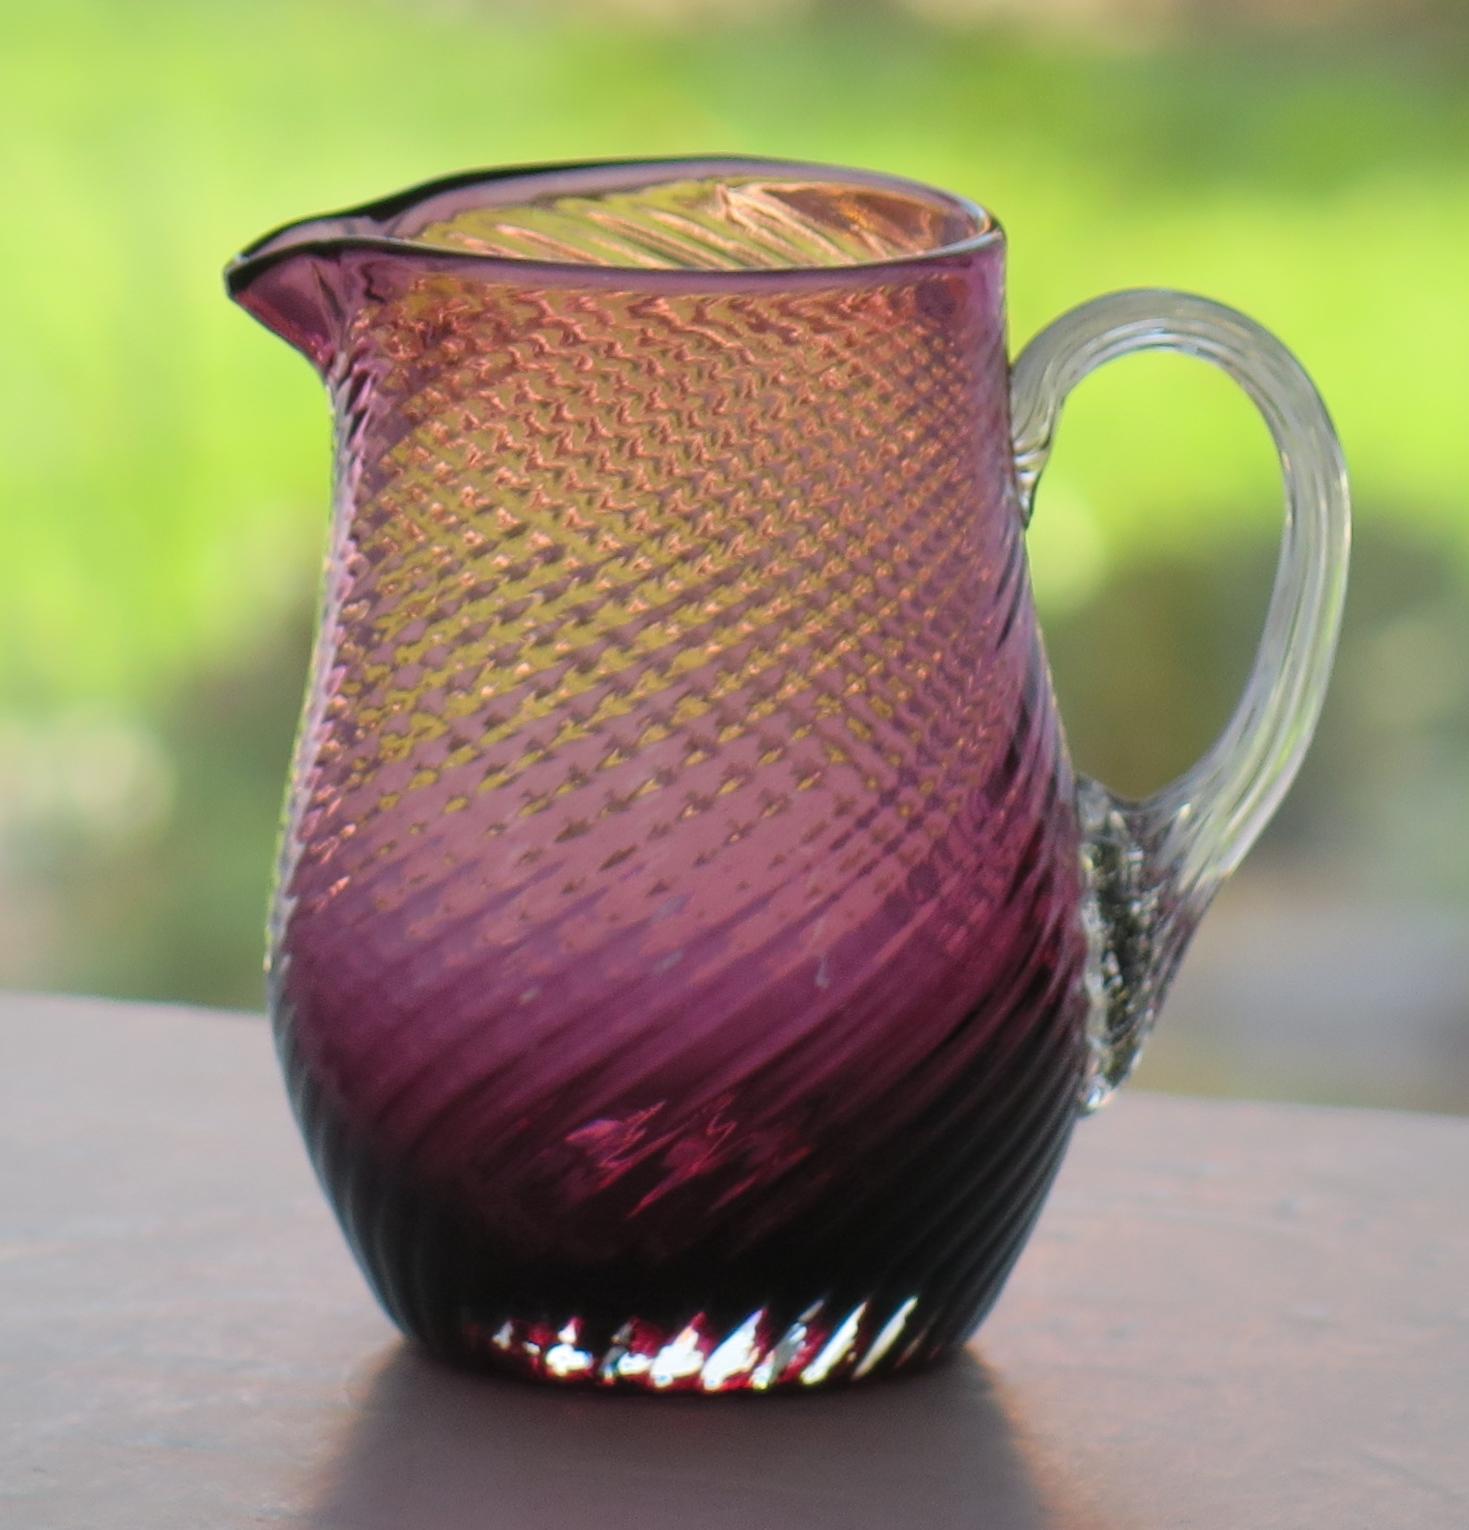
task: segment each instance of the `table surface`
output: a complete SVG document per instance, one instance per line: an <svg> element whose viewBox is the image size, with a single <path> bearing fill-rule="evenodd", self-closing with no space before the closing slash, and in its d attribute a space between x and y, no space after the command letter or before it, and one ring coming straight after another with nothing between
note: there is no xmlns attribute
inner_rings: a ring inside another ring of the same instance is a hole
<svg viewBox="0 0 1469 1530"><path fill-rule="evenodd" d="M1081 1126L1046 1213L995 1313L965 1355L938 1372L849 1392L790 1399L642 1399L565 1393L450 1373L401 1342L369 1298L316 1188L286 1108L266 1027L254 1018L90 1001L9 997L0 1010L0 1525L12 1530L224 1530L262 1525L337 1530L781 1530L948 1530L1146 1530L1466 1530L1469 1505L1469 1120L1187 1100L1136 1093Z"/></svg>

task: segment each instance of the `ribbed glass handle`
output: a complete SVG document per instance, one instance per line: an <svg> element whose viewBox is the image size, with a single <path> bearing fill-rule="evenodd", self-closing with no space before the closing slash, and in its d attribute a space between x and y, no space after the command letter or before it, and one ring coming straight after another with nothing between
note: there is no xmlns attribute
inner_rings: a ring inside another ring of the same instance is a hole
<svg viewBox="0 0 1469 1530"><path fill-rule="evenodd" d="M1091 370L1120 356L1151 350L1176 351L1208 361L1238 381L1259 408L1278 447L1286 489L1285 531L1274 588L1255 664L1235 714L1209 752L1186 774L1143 802L1125 801L1085 778L1078 787L1087 887L1084 915L1091 947L1091 1065L1082 1103L1087 1110L1101 1104L1130 1073L1187 943L1222 880L1239 864L1283 798L1302 761L1321 710L1340 625L1347 574L1350 520L1348 481L1339 443L1323 403L1303 369L1279 341L1244 315L1199 297L1165 290L1137 290L1097 298L1055 321L1028 345L1012 369L1012 414L1018 483L1026 521L1065 398Z"/></svg>

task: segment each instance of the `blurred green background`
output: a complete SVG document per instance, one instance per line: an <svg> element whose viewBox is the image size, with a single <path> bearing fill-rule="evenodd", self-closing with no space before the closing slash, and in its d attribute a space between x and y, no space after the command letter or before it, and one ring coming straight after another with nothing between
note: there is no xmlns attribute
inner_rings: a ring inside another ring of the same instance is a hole
<svg viewBox="0 0 1469 1530"><path fill-rule="evenodd" d="M1296 348L1333 409L1354 472L1359 518L1354 582L1336 682L1316 749L1289 804L1205 927L1141 1076L1156 1086L1469 1110L1469 452L1469 9L1457 3L1173 0L925 0L921 3L504 3L408 0L59 0L12 14L0 60L0 166L13 221L0 247L6 341L0 386L0 984L259 1007L262 909L323 544L329 453L326 398L306 364L224 301L218 271L233 250L271 226L461 168L524 161L723 150L837 161L926 179L986 202L1009 227L1011 331L1017 344L1062 309L1104 289L1148 283L1199 290L1247 310ZM1279 538L1279 474L1263 427L1229 383L1186 360L1143 358L1097 376L1074 399L1040 497L1031 545L1038 597L1078 762L1119 789L1145 791L1187 764L1225 720L1251 656Z"/></svg>

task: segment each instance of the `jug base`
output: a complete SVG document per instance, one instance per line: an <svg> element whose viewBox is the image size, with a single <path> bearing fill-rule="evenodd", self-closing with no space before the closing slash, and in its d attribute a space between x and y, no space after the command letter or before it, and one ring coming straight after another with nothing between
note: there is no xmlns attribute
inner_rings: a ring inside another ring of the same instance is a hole
<svg viewBox="0 0 1469 1530"><path fill-rule="evenodd" d="M569 1316L559 1323L539 1317L465 1315L448 1353L440 1343L429 1346L460 1367L511 1375L523 1380L599 1391L714 1394L813 1391L924 1368L956 1347L931 1337L932 1324L921 1321L917 1296L895 1304L811 1302L792 1321L783 1321L762 1307L727 1329L696 1313L683 1326L670 1327L635 1316L615 1325Z"/></svg>
<svg viewBox="0 0 1469 1530"><path fill-rule="evenodd" d="M978 1123L958 1110L934 1113L949 1129L930 1146L929 1164L883 1188L855 1196L829 1204L824 1220L798 1219L747 1247L710 1243L665 1259L603 1257L598 1263L529 1253L451 1189L433 1186L354 1123L297 1049L290 1005L276 1004L277 1035L289 1091L317 1172L370 1287L398 1327L438 1357L461 1368L520 1376L527 1381L625 1393L808 1392L919 1369L965 1344L997 1298L1040 1210L1069 1138L1081 1055L1071 1026L1041 1027L1016 1060L1045 1069L1046 1091L999 1089L1002 1104Z"/></svg>

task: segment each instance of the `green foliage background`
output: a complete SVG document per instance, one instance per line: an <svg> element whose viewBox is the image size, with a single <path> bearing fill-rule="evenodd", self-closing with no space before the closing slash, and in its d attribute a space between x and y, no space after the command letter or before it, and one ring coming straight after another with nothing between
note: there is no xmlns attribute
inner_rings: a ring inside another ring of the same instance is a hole
<svg viewBox="0 0 1469 1530"><path fill-rule="evenodd" d="M0 252L5 337L0 402L0 982L257 1005L261 912L322 547L329 429L320 386L303 362L225 302L218 272L231 251L272 225L475 164L720 150L840 161L917 176L972 195L998 210L1011 236L1011 326L1018 341L1068 305L1111 287L1156 284L1200 290L1251 312L1298 350L1333 409L1354 471L1362 523L1352 612L1321 748L1264 854L1315 878L1454 901L1469 897L1465 652L1469 652L1469 51L1457 24L1124 35L936 24L880 7L780 9L745 20L632 16L591 8L387 4L385 0L254 0L247 6L179 0L60 0L11 15L0 60L0 171L9 217ZM1034 575L1080 761L1123 788L1143 789L1184 764L1223 720L1253 646L1278 533L1278 476L1263 428L1227 383L1183 361L1142 360L1092 381L1071 407L1032 536Z"/></svg>

